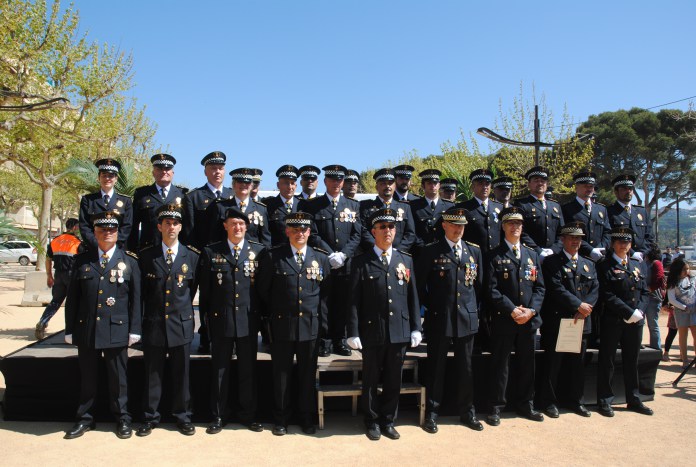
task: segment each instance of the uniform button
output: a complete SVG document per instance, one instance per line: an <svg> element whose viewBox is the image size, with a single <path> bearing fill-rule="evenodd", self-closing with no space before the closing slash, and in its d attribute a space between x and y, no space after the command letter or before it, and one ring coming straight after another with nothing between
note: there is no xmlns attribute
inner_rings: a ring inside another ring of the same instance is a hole
<svg viewBox="0 0 696 467"><path fill-rule="evenodd" d="M166 290L166 294L170 294L172 292L170 290Z"/></svg>
<svg viewBox="0 0 696 467"><path fill-rule="evenodd" d="M239 309L239 307L235 307L235 310L238 311Z"/></svg>
<svg viewBox="0 0 696 467"><path fill-rule="evenodd" d="M631 290L635 290L635 287L631 287Z"/></svg>
<svg viewBox="0 0 696 467"><path fill-rule="evenodd" d="M100 319L100 317L97 317L96 320L99 321Z"/></svg>
<svg viewBox="0 0 696 467"><path fill-rule="evenodd" d="M102 307L102 304L98 304L97 307L100 308Z"/></svg>
<svg viewBox="0 0 696 467"><path fill-rule="evenodd" d="M235 298L239 298L239 294L237 294L239 293L235 294Z"/></svg>
<svg viewBox="0 0 696 467"><path fill-rule="evenodd" d="M370 320L369 319L368 324L372 324L372 321Z"/></svg>
<svg viewBox="0 0 696 467"><path fill-rule="evenodd" d="M301 311L298 316L301 317L303 316L303 314Z"/></svg>
<svg viewBox="0 0 696 467"><path fill-rule="evenodd" d="M388 313L391 315L393 315L393 312Z"/></svg>
<svg viewBox="0 0 696 467"><path fill-rule="evenodd" d="M83 321L84 320L79 320L79 323L82 323Z"/></svg>
<svg viewBox="0 0 696 467"><path fill-rule="evenodd" d="M391 286L388 286L388 289L391 289Z"/></svg>
<svg viewBox="0 0 696 467"><path fill-rule="evenodd" d="M521 283L523 280L524 279L520 279L519 282Z"/></svg>
<svg viewBox="0 0 696 467"><path fill-rule="evenodd" d="M461 308L461 306L459 305L457 305L457 308Z"/></svg>
<svg viewBox="0 0 696 467"><path fill-rule="evenodd" d="M388 302L391 303L392 303L392 299L389 299Z"/></svg>
<svg viewBox="0 0 696 467"><path fill-rule="evenodd" d="M302 304L302 300L298 300L298 304Z"/></svg>
<svg viewBox="0 0 696 467"><path fill-rule="evenodd" d="M462 282L459 280L457 280L457 284L460 284Z"/></svg>
<svg viewBox="0 0 696 467"><path fill-rule="evenodd" d="M521 296L525 295L524 294L521 290L520 295Z"/></svg>
<svg viewBox="0 0 696 467"><path fill-rule="evenodd" d="M104 279L103 275L101 278L100 276L100 280L103 280Z"/></svg>
<svg viewBox="0 0 696 467"><path fill-rule="evenodd" d="M169 315L165 315L165 319L168 319L169 317Z"/></svg>
<svg viewBox="0 0 696 467"><path fill-rule="evenodd" d="M99 294L103 294L103 290L99 290L98 292Z"/></svg>
<svg viewBox="0 0 696 467"><path fill-rule="evenodd" d="M299 287L298 290L299 291L301 292L302 291L302 287Z"/></svg>
<svg viewBox="0 0 696 467"><path fill-rule="evenodd" d="M580 291L581 289L581 287L578 287L577 290Z"/></svg>
<svg viewBox="0 0 696 467"><path fill-rule="evenodd" d="M219 315L216 313L212 314L216 317Z"/></svg>
<svg viewBox="0 0 696 467"><path fill-rule="evenodd" d="M167 302L166 301L165 306L169 306L169 302Z"/></svg>
<svg viewBox="0 0 696 467"><path fill-rule="evenodd" d="M282 316L280 315L278 315L279 320Z"/></svg>
<svg viewBox="0 0 696 467"><path fill-rule="evenodd" d="M240 283L237 281L235 281L235 284L237 285Z"/></svg>
<svg viewBox="0 0 696 467"><path fill-rule="evenodd" d="M239 268L235 268L235 272L239 272Z"/></svg>
<svg viewBox="0 0 696 467"><path fill-rule="evenodd" d="M390 275L391 274L387 273L387 277L390 277Z"/></svg>
<svg viewBox="0 0 696 467"><path fill-rule="evenodd" d="M458 291L457 296L458 297L462 296L461 295Z"/></svg>
<svg viewBox="0 0 696 467"><path fill-rule="evenodd" d="M339 241L339 239L336 239L335 242L338 243Z"/></svg>
<svg viewBox="0 0 696 467"><path fill-rule="evenodd" d="M171 277L167 277L167 279L165 280L170 281L171 279Z"/></svg>

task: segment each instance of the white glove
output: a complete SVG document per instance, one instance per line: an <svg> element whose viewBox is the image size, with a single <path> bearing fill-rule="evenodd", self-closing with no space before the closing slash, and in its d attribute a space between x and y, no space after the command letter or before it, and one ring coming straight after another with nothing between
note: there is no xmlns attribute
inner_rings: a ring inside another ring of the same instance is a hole
<svg viewBox="0 0 696 467"><path fill-rule="evenodd" d="M329 255L329 261L332 268L332 269L336 269L342 267L344 262L343 258L343 254L339 252L335 252Z"/></svg>
<svg viewBox="0 0 696 467"><path fill-rule="evenodd" d="M351 337L346 339L346 344L354 350L357 350L362 349L362 346L360 338L356 336L357 337Z"/></svg>
<svg viewBox="0 0 696 467"><path fill-rule="evenodd" d="M597 261L604 257L604 253L605 249L603 248L593 248L590 254L591 258L595 261Z"/></svg>
<svg viewBox="0 0 696 467"><path fill-rule="evenodd" d="M640 252L634 252L634 253L631 258L637 260L641 262L643 261L643 254Z"/></svg>
<svg viewBox="0 0 696 467"><path fill-rule="evenodd" d="M631 324L636 323L641 320L643 319L644 315L642 311L638 309L635 309L633 313L629 319L624 319L624 320L627 324Z"/></svg>
<svg viewBox="0 0 696 467"><path fill-rule="evenodd" d="M141 341L141 337L142 336L134 334L129 334L128 345L129 346L131 346Z"/></svg>
<svg viewBox="0 0 696 467"><path fill-rule="evenodd" d="M554 254L553 250L546 248L542 248L540 255L541 256L543 257L552 255L553 254Z"/></svg>
<svg viewBox="0 0 696 467"><path fill-rule="evenodd" d="M422 341L422 335L420 331L412 331L410 336L411 340L411 347L414 348L419 346Z"/></svg>
<svg viewBox="0 0 696 467"><path fill-rule="evenodd" d="M64 343L72 345L73 343L72 334L68 335L66 334L64 337Z"/></svg>

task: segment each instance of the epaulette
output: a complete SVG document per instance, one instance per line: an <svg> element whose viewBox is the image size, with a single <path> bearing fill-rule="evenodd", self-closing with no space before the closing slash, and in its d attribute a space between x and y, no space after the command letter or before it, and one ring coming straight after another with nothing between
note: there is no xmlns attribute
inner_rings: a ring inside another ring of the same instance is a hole
<svg viewBox="0 0 696 467"><path fill-rule="evenodd" d="M591 257L583 255L578 253L579 256L585 259L586 259L591 262L594 263L594 262L591 258Z"/></svg>
<svg viewBox="0 0 696 467"><path fill-rule="evenodd" d="M331 254L329 252L325 250L318 247L313 247L312 246L313 250L326 254L327 255Z"/></svg>
<svg viewBox="0 0 696 467"><path fill-rule="evenodd" d="M195 247L191 245L186 245L187 248L195 253L196 253L200 255L201 253L201 251Z"/></svg>
<svg viewBox="0 0 696 467"><path fill-rule="evenodd" d="M189 192L190 191L189 188L181 186L175 185L178 188L185 194Z"/></svg>
<svg viewBox="0 0 696 467"><path fill-rule="evenodd" d="M436 244L440 242L436 240L436 241L426 244L425 247L431 246Z"/></svg>
<svg viewBox="0 0 696 467"><path fill-rule="evenodd" d="M410 257L413 256L409 253L395 248L393 249L397 251L400 253Z"/></svg>
<svg viewBox="0 0 696 467"><path fill-rule="evenodd" d="M643 208L645 206L643 206L639 204L633 204L630 206L635 207Z"/></svg>
<svg viewBox="0 0 696 467"><path fill-rule="evenodd" d="M479 245L475 243L464 240L466 241L464 242L468 245L473 246L480 249L481 248L480 245Z"/></svg>
<svg viewBox="0 0 696 467"><path fill-rule="evenodd" d="M264 206L262 207L266 207L268 206L264 203L260 201L255 201L255 203Z"/></svg>
<svg viewBox="0 0 696 467"><path fill-rule="evenodd" d="M594 202L593 204L605 207L606 209L606 205L602 203L598 202Z"/></svg>
<svg viewBox="0 0 696 467"><path fill-rule="evenodd" d="M522 245L526 248L530 250L535 251L535 249L534 248L522 243Z"/></svg>
<svg viewBox="0 0 696 467"><path fill-rule="evenodd" d="M125 254L130 256L137 260L139 259L137 254L133 252L125 250Z"/></svg>
<svg viewBox="0 0 696 467"><path fill-rule="evenodd" d="M154 248L154 245L150 245L146 246L140 249L140 252L146 251L151 249Z"/></svg>
<svg viewBox="0 0 696 467"><path fill-rule="evenodd" d="M266 246L264 244L256 241L250 240L245 240L249 243L262 246Z"/></svg>

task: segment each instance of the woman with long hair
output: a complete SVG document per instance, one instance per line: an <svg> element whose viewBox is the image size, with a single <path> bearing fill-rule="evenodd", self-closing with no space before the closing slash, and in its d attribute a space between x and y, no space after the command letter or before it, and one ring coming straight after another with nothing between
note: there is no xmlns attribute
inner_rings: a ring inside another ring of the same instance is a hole
<svg viewBox="0 0 696 467"><path fill-rule="evenodd" d="M678 330L680 356L684 367L688 366L687 349L688 332L690 331L696 349L696 278L689 274L690 269L688 263L681 257L675 258L670 266L667 282L667 296L669 303L673 305L675 318Z"/></svg>

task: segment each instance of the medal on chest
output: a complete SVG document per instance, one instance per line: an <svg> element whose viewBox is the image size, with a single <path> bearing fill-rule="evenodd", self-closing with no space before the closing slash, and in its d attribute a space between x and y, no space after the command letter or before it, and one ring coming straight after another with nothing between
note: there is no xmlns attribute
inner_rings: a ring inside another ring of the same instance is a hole
<svg viewBox="0 0 696 467"><path fill-rule="evenodd" d="M478 265L475 263L474 259L471 255L469 258L469 262L465 264L465 286L472 286L477 276L478 269Z"/></svg>

